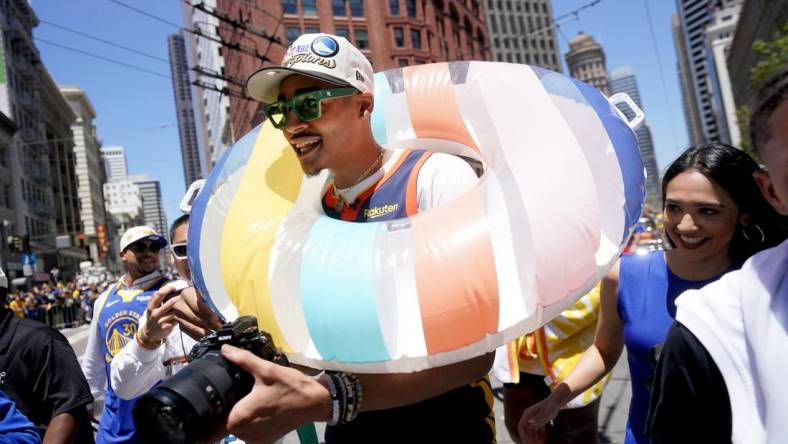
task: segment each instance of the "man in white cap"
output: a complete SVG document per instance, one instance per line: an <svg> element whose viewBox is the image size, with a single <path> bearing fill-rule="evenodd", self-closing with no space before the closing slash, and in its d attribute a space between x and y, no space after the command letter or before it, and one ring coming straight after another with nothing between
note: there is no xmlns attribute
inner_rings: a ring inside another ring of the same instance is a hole
<svg viewBox="0 0 788 444"><path fill-rule="evenodd" d="M250 77L246 86L251 96L265 104L265 114L274 126L281 130L294 151L305 174L311 176L327 169L329 178L322 201L323 210L330 217L347 221L362 222L398 219L440 205L461 195L474 185L477 178L471 167L459 157L420 150L392 150L382 148L373 137L370 118L374 105L373 70L367 58L344 38L325 34L304 34L287 49L281 66L262 69ZM255 375L257 384L250 394L235 405L225 426L227 430L248 442L267 442L302 424L319 421L328 421L325 440L328 444L339 442L460 442L489 443L496 441L491 389L487 375L492 363L492 354L448 366L407 374L357 374L327 372L316 380L295 369L282 367L260 359L248 352L226 346L222 351L225 357Z"/></svg>
<svg viewBox="0 0 788 444"><path fill-rule="evenodd" d="M99 296L94 305L94 310L87 347L82 362L82 369L88 381L93 396L97 397L104 391L104 409L96 438L98 443L112 443L116 442L131 443L138 442L132 417L135 399L125 400L119 398L108 383L111 361L127 343L134 341L146 347L153 347L152 341L138 330L138 321L145 311L151 296L168 281L159 270L159 251L168 245L166 239L149 226L135 226L126 231L120 240L120 257L126 270L124 275Z"/></svg>
<svg viewBox="0 0 788 444"><path fill-rule="evenodd" d="M87 381L80 371L76 356L67 339L58 331L37 321L17 317L5 304L8 293L8 279L0 268L0 389L36 427L38 438L50 443L94 442L87 407L93 401Z"/></svg>

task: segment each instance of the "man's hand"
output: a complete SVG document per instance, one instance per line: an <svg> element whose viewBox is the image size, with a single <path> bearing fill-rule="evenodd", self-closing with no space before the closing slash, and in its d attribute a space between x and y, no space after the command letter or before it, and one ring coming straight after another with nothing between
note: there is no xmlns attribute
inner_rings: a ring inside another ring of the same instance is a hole
<svg viewBox="0 0 788 444"><path fill-rule="evenodd" d="M168 296L176 292L176 288L171 285L165 285L153 294L147 306L147 321L141 327L141 335L144 340L157 344L159 344L168 337L177 323L177 319L173 310L178 298L177 296L165 301Z"/></svg>
<svg viewBox="0 0 788 444"><path fill-rule="evenodd" d="M174 313L181 330L197 341L198 340L211 332L219 329L222 325L220 320L203 298L192 286L183 290L180 296L174 299L175 303L172 309Z"/></svg>
<svg viewBox="0 0 788 444"><path fill-rule="evenodd" d="M255 382L251 392L237 403L231 410L224 426L213 435L210 442L214 442L219 438L231 433L248 443L270 443L283 436L300 425L316 421L329 421L331 416L331 400L328 388L318 381L295 369L278 365L260 358L249 352L225 344L222 348L222 356L254 376Z"/></svg>

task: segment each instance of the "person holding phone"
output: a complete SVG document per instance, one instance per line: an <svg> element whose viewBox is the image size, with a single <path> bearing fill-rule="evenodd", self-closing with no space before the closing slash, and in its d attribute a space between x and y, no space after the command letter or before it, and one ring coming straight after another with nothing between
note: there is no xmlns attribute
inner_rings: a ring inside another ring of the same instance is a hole
<svg viewBox="0 0 788 444"><path fill-rule="evenodd" d="M173 308L182 290L191 286L191 275L187 258L187 238L189 222L189 214L184 214L174 221L170 229L170 240L169 257L172 265L177 271L179 279L167 283L154 293L150 299L144 314L140 320L139 337L144 339L130 342L116 355L111 364L110 380L113 390L123 399L132 399L142 395L159 382L176 373L186 365L188 353L202 335L202 331L198 331L186 325L180 325ZM216 326L220 325L219 318L215 318Z"/></svg>

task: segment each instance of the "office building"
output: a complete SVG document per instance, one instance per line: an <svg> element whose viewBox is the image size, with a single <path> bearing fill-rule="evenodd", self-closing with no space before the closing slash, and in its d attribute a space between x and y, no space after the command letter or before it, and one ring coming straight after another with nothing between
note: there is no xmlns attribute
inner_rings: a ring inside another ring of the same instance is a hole
<svg viewBox="0 0 788 444"><path fill-rule="evenodd" d="M192 92L189 69L187 58L185 40L181 34L170 34L168 38L168 44L175 105L179 131L181 154L184 174L185 188L189 187L193 182L203 177L201 166L202 151L193 109Z"/></svg>
<svg viewBox="0 0 788 444"><path fill-rule="evenodd" d="M486 6L487 22L493 60L512 63L522 63L537 66L555 71L562 72L559 48L556 35L556 29L553 25L552 0L508 0L504 1L487 1Z"/></svg>
<svg viewBox="0 0 788 444"><path fill-rule="evenodd" d="M263 120L262 104L244 97L243 85L250 75L264 66L279 63L287 46L303 33L323 32L343 36L349 40L367 56L376 72L409 65L445 61L470 60L490 60L490 52L482 2L478 0L401 0L379 1L347 0L318 1L314 0L253 0L249 2L239 2L232 0L218 0L217 12L231 19L229 23L223 20L219 27L219 34L227 45L222 52L225 64L224 76L228 82L232 127L236 140ZM240 45L232 50L231 45Z"/></svg>

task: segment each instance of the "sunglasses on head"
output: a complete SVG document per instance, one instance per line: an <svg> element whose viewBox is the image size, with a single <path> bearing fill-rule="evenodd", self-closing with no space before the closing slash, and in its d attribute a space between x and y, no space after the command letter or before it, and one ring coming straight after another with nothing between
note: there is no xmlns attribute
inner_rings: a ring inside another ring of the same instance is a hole
<svg viewBox="0 0 788 444"><path fill-rule="evenodd" d="M146 251L149 251L153 253L157 253L161 250L161 246L156 242L137 242L132 244L127 247L135 253L142 253Z"/></svg>
<svg viewBox="0 0 788 444"><path fill-rule="evenodd" d="M176 259L187 259L187 243L181 243L171 244L171 250Z"/></svg>
<svg viewBox="0 0 788 444"><path fill-rule="evenodd" d="M303 122L311 121L319 118L322 114L322 101L342 97L350 96L359 92L357 89L350 87L344 87L340 88L325 89L301 93L296 95L291 100L280 100L266 106L264 112L275 128L280 129L284 127L287 123L288 116L291 110L295 112L299 119Z"/></svg>

